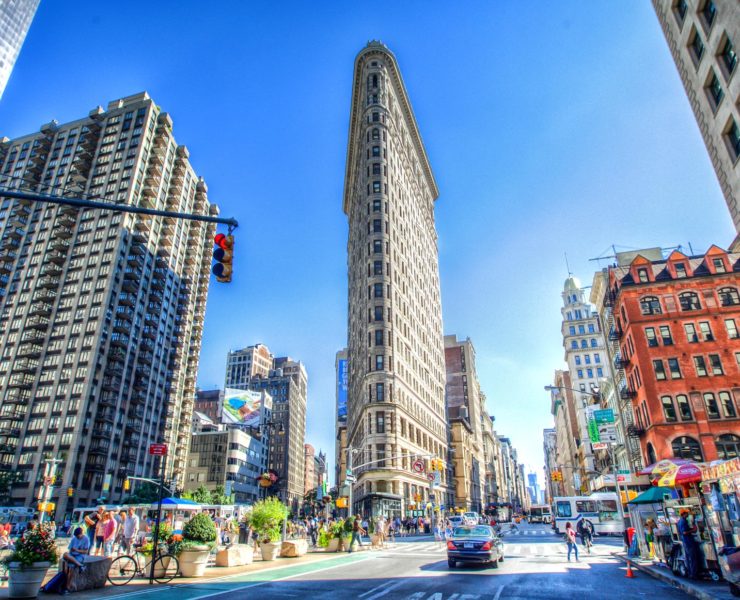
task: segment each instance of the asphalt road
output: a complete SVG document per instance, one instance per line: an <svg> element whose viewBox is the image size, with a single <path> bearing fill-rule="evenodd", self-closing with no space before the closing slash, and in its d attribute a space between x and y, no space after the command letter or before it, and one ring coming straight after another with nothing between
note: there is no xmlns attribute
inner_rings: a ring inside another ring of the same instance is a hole
<svg viewBox="0 0 740 600"><path fill-rule="evenodd" d="M640 573L635 579L626 579L624 565L609 554L621 546L620 540L599 538L591 555L581 553L579 561L567 562L564 543L543 525L522 525L519 532L504 535L505 547L505 560L497 570L469 564L449 570L444 545L425 538L400 539L385 550L345 555L286 576L272 577L268 574L247 582L222 582L217 585L201 587L196 594L190 595L181 587L174 598L206 598L213 600L254 599L282 599L435 600L568 600L584 598L617 600L687 598L684 593ZM150 593L148 599L165 600L166 592L162 589L162 594Z"/></svg>

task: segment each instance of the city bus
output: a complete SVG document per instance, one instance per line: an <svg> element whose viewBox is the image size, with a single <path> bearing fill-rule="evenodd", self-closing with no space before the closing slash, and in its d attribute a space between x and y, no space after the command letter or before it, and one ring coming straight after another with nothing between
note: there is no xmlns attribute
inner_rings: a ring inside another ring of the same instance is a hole
<svg viewBox="0 0 740 600"><path fill-rule="evenodd" d="M616 493L612 492L604 493L596 493L586 496L555 497L553 503L553 520L556 533L565 533L565 524L569 521L575 530L579 521L584 520L591 527L596 535L622 535L624 528L624 522L619 516Z"/></svg>
<svg viewBox="0 0 740 600"><path fill-rule="evenodd" d="M552 518L551 507L548 505L532 505L529 512L528 521L530 523L543 523L547 524L551 523Z"/></svg>

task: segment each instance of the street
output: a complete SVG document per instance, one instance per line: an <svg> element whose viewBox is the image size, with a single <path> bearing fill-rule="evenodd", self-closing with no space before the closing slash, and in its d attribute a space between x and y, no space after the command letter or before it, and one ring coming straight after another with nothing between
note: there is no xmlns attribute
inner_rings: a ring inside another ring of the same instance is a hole
<svg viewBox="0 0 740 600"><path fill-rule="evenodd" d="M640 573L635 579L626 579L624 565L609 554L622 544L615 538L598 538L591 556L581 554L579 562L567 563L565 546L548 526L521 524L518 532L505 533L505 561L496 569L472 565L460 566L453 570L448 569L444 545L426 537L402 538L385 550L339 555L335 558L311 565L282 568L254 574L248 578L236 577L200 584L172 587L131 594L127 598L146 597L153 600L192 600L198 598L221 600L259 597L268 599L309 598L349 598L363 600L441 600L563 599L608 597L612 600L641 597L662 598L687 598L684 593Z"/></svg>

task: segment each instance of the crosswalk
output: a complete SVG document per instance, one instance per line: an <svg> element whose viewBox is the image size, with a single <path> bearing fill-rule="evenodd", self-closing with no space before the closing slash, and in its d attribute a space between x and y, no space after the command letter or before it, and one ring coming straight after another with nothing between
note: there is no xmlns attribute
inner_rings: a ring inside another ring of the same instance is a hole
<svg viewBox="0 0 740 600"><path fill-rule="evenodd" d="M553 536L553 529L526 529L528 530L504 531L504 537L515 536Z"/></svg>
<svg viewBox="0 0 740 600"><path fill-rule="evenodd" d="M541 558L556 557L561 558L566 555L566 545L557 543L512 543L504 540L504 553L506 558L516 558L537 557ZM395 555L415 555L446 554L446 544L439 542L427 541L425 542L400 542L387 544L385 548L376 551ZM610 546L602 547L594 545L593 554L609 554L614 548ZM585 554L584 549L579 546L579 552Z"/></svg>

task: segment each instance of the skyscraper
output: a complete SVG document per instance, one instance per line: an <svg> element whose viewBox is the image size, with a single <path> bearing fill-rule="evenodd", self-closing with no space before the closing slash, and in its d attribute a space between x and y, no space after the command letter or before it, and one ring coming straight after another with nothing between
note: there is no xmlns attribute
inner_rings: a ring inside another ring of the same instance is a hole
<svg viewBox="0 0 740 600"><path fill-rule="evenodd" d="M38 6L40 0L4 0L0 5L0 99L2 96Z"/></svg>
<svg viewBox="0 0 740 600"><path fill-rule="evenodd" d="M147 453L150 442L168 443L166 476L182 482L188 447L211 258L209 253L214 226L194 221L3 199L0 210L0 468L18 472L22 479L12 490L13 503L32 504L44 469L43 458L47 454L64 459L57 477L57 491L73 487L74 496L54 498L61 516L71 504L88 506L103 496L108 501L121 501L125 476L157 476L158 460ZM144 92L109 103L106 111L99 107L82 118L63 125L51 121L37 133L0 143L0 188L25 188L45 192L84 194L118 203L208 215L218 212L208 201L206 185L190 166L187 148L174 142L171 119Z"/></svg>
<svg viewBox="0 0 740 600"><path fill-rule="evenodd" d="M740 79L737 75L738 65L738 47L740 43L740 4L735 0L653 0L653 4L698 124L736 229L740 233L740 103Z"/></svg>
<svg viewBox="0 0 740 600"><path fill-rule="evenodd" d="M382 43L373 41L355 59L343 205L349 224L348 257L348 345L349 363L348 441L357 479L353 496L355 512L398 514L410 503L426 501L432 492L437 500L447 495L446 469L442 473L441 485L433 492L425 474L411 470L416 457L446 459L445 370L434 204L438 191L395 56Z"/></svg>

